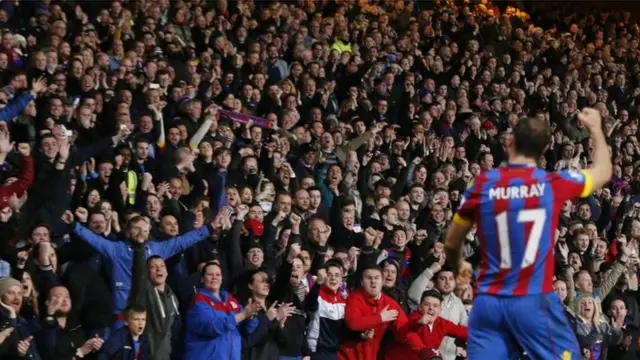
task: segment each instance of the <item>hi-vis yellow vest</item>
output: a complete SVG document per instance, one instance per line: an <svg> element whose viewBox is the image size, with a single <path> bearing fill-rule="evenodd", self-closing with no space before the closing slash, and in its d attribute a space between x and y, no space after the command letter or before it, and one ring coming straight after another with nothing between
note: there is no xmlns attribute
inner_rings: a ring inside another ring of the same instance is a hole
<svg viewBox="0 0 640 360"><path fill-rule="evenodd" d="M350 43L346 43L342 42L339 38L331 45L331 50L336 50L340 53L347 52L352 52L352 46Z"/></svg>
<svg viewBox="0 0 640 360"><path fill-rule="evenodd" d="M127 182L128 204L131 205L135 205L137 187L138 185L138 179L137 175L135 171L129 170L127 173Z"/></svg>

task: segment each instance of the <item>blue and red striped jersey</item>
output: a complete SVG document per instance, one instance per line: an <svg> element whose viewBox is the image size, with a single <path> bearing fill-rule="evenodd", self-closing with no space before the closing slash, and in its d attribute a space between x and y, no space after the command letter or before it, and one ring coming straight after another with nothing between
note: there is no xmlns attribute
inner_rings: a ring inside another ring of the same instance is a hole
<svg viewBox="0 0 640 360"><path fill-rule="evenodd" d="M461 225L468 225L475 223L482 256L481 266L476 274L476 293L509 296L521 296L553 292L555 232L558 226L561 207L566 200L589 196L592 190L592 181L587 172L564 171L557 173L551 173L539 168L516 165L507 165L503 167L479 174L468 187L454 220Z"/></svg>

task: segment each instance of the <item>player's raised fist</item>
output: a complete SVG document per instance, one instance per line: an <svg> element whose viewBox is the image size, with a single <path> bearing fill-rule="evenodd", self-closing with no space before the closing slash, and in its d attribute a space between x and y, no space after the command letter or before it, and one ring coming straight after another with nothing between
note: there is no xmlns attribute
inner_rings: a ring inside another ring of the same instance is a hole
<svg viewBox="0 0 640 360"><path fill-rule="evenodd" d="M590 130L595 129L601 129L601 124L602 120L601 115L599 111L593 108L585 108L578 114L578 118L582 124Z"/></svg>

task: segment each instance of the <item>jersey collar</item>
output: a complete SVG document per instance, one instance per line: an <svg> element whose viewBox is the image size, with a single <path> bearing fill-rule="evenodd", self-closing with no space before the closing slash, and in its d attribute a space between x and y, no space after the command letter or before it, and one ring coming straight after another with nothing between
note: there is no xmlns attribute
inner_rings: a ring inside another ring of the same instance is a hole
<svg viewBox="0 0 640 360"><path fill-rule="evenodd" d="M511 168L534 168L537 166L534 164L515 164L506 162L502 162L502 167Z"/></svg>

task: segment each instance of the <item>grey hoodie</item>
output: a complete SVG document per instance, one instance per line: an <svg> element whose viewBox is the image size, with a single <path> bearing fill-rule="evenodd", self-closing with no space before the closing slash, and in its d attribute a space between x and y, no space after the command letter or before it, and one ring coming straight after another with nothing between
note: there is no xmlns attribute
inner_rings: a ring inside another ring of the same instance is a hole
<svg viewBox="0 0 640 360"><path fill-rule="evenodd" d="M181 323L178 300L168 284L165 284L165 291L160 291L155 288L148 279L147 266L144 256L144 250L134 248L133 263L132 289L129 298L129 304L139 304L143 305L147 311L146 332L150 344L151 352L151 358L154 360L171 360L172 344L180 344L180 339L176 338L176 341L172 341L172 334L176 331L180 331ZM175 354L180 349L174 349Z"/></svg>

